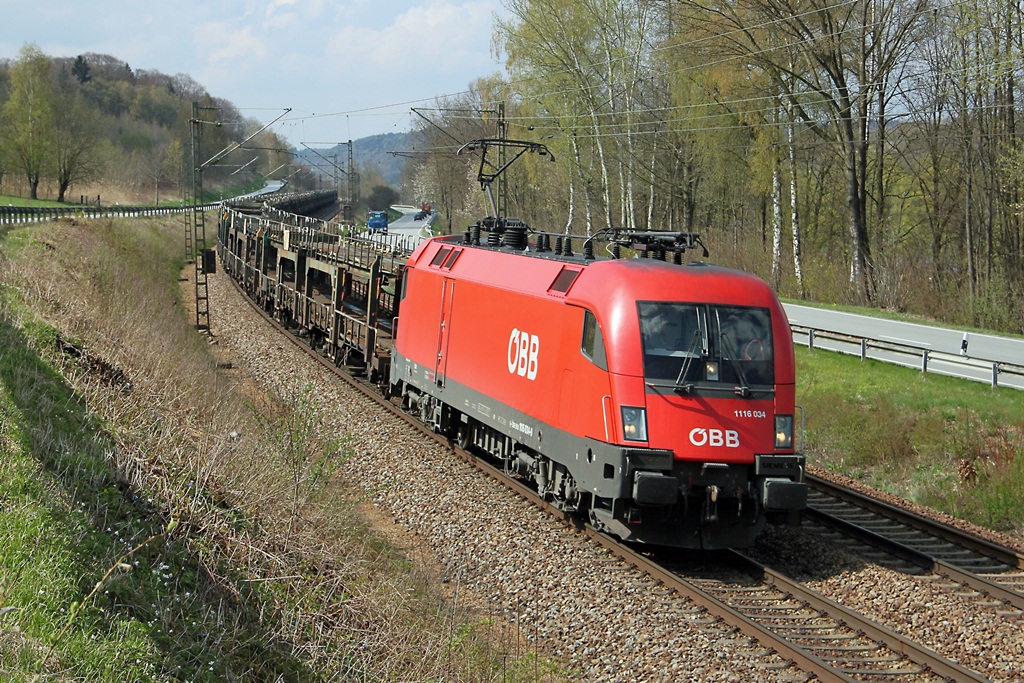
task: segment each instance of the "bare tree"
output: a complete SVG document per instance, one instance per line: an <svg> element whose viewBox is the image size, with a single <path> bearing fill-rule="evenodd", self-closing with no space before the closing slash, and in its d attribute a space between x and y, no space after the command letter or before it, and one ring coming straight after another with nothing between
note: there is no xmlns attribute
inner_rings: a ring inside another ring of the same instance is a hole
<svg viewBox="0 0 1024 683"><path fill-rule="evenodd" d="M465 94L437 99L430 107L415 110L419 118L412 137L412 148L402 152L411 158L409 177L418 200L431 202L438 211L447 233L455 232L459 219L469 219L460 213L478 191L476 180L476 159L456 152L466 143L472 140L496 136L494 98L501 98L500 84L482 79L472 84Z"/></svg>
<svg viewBox="0 0 1024 683"><path fill-rule="evenodd" d="M67 191L72 184L84 182L93 179L99 175L101 170L96 155L98 136L94 112L83 104L81 97L72 93L62 95L55 108L53 140L53 169L58 191L57 201L63 202Z"/></svg>
<svg viewBox="0 0 1024 683"><path fill-rule="evenodd" d="M868 228L867 191L871 121L878 103L887 101L891 95L885 91L889 77L903 62L930 5L930 0L857 0L841 3L814 0L799 3L789 0L687 0L693 11L692 20L704 26L724 54L743 60L769 73L779 83L789 83L788 96L795 111L809 129L835 144L845 166L847 220L851 252L850 277L863 298L870 301L874 294L871 251Z"/></svg>

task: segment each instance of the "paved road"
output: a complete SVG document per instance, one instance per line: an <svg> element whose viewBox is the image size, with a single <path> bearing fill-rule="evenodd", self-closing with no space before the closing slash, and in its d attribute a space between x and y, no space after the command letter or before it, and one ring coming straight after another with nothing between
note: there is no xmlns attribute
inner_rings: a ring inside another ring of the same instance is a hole
<svg viewBox="0 0 1024 683"><path fill-rule="evenodd" d="M425 219L415 220L415 215L419 213L419 207L400 205L394 205L390 208L400 212L404 215L388 224L389 232L394 234L425 239L430 236L429 231L434 219L434 215L427 216Z"/></svg>
<svg viewBox="0 0 1024 683"><path fill-rule="evenodd" d="M923 353L900 353L899 348L908 347L929 351L928 371L983 381L992 381L993 364L1024 365L1024 340L985 334L968 333L968 346L966 356L960 353L965 331L885 319L793 304L783 304L791 323L795 328L795 337L799 342L806 343L807 334L798 328L808 328L856 338L865 338L891 345L889 350L879 347L868 352L871 357L913 367L921 367ZM815 346L850 353L860 353L860 342L829 339L827 334L815 337ZM1024 376L1011 374L1008 370L998 375L998 385L1024 388Z"/></svg>
<svg viewBox="0 0 1024 683"><path fill-rule="evenodd" d="M432 215L418 221L414 218L420 209L412 206L401 206L397 205L389 208L403 213L401 217L389 222L387 234L364 232L362 236L379 243L395 248L412 250L422 241L432 236L430 228L436 216Z"/></svg>

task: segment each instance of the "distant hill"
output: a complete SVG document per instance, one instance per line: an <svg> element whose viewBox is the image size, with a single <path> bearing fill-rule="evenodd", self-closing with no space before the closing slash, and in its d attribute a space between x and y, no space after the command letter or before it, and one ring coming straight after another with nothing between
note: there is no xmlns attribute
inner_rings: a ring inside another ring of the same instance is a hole
<svg viewBox="0 0 1024 683"><path fill-rule="evenodd" d="M204 189L212 195L261 187L265 176L279 171L278 177L289 177L291 188L299 190L315 188L316 177L305 168L294 169L288 143L255 119L246 117L231 102L214 96L187 74L170 75L132 65L113 55L87 52L76 56L49 57L33 44L25 44L14 59L0 56L0 111L5 116L0 128L0 194L73 200L101 188L106 201L118 196L131 203L158 202L182 197L191 189L192 175L191 162L193 105L199 104L199 119L217 126L202 126L200 155L207 160L220 150L238 149L238 145L254 134L253 143L240 152L226 155L203 169ZM17 79L34 84L11 103L12 84ZM47 148L65 162L63 170L51 161ZM36 139L54 141L44 145L33 144Z"/></svg>
<svg viewBox="0 0 1024 683"><path fill-rule="evenodd" d="M412 136L408 133L388 133L353 140L353 159L359 172L364 175L375 174L383 178L391 187L398 189L401 184L402 174L407 158L390 153L408 149L409 141ZM340 144L330 148L316 150L320 155L330 158L336 155L340 166L345 169L348 153L347 144ZM299 161L311 166L322 165L323 161L317 154L308 149L298 150L297 157Z"/></svg>

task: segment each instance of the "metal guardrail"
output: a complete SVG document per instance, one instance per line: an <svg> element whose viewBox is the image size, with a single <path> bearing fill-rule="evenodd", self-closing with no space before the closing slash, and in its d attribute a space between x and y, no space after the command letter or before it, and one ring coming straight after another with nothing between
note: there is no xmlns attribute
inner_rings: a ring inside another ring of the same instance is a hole
<svg viewBox="0 0 1024 683"><path fill-rule="evenodd" d="M0 206L0 225L40 222L56 220L63 218L139 217L178 214L191 210L191 206L123 206L115 205L104 207L83 206L66 207L26 207ZM218 204L208 204L203 207L204 211L217 208Z"/></svg>
<svg viewBox="0 0 1024 683"><path fill-rule="evenodd" d="M86 205L59 207L28 207L0 206L0 225L51 221L63 218L140 217L179 214L192 210L192 205L172 206L122 206L116 205L101 207ZM235 206L250 204L258 208L265 204L280 210L294 209L318 202L323 203L337 200L337 194L333 191L311 191L302 193L283 193L270 197L266 195L248 195L207 204L200 206L203 211L215 210L222 205Z"/></svg>
<svg viewBox="0 0 1024 683"><path fill-rule="evenodd" d="M1024 388L1024 365L932 350L925 347L846 334L797 325L791 325L794 343L802 344L813 350L823 339L832 344L819 347L830 351L858 356L861 360L872 359L918 369L924 372L935 372L935 365L945 365L963 369L964 373L955 376L980 381L986 376L992 387L1005 386L1019 389ZM1002 374L1020 378L1021 382L999 384ZM952 374L948 372L937 372L936 374Z"/></svg>

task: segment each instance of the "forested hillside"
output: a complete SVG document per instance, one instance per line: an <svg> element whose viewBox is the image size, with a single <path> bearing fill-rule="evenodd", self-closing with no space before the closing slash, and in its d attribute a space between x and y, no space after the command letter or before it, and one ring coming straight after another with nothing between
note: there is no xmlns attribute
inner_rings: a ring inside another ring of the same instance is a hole
<svg viewBox="0 0 1024 683"><path fill-rule="evenodd" d="M469 201L481 199L474 182L476 158L456 159L452 153L460 141L506 133L509 138L544 142L551 155L527 155L507 173L509 210L541 229L586 234L608 227L698 230L713 247L712 257L759 273L786 295L829 302L866 304L938 318L953 323L1024 332L1024 223L1021 188L1024 172L1019 84L1024 81L1023 9L1019 0L913 0L786 3L773 0L689 0L664 4L615 0L507 0L509 18L497 24L496 43L507 57L509 79L482 80L472 92L441 101L420 124L414 147L435 153L416 158L413 185L449 218ZM450 219L455 228L484 209L478 205Z"/></svg>
<svg viewBox="0 0 1024 683"><path fill-rule="evenodd" d="M191 153L192 102L200 104L199 118L217 125L200 125L203 161L234 142L240 142L263 125L242 115L232 103L214 96L187 74L171 75L135 67L111 55L88 53L74 57L49 57L33 45L25 45L16 58L0 61L0 193L77 202L82 187L119 187L137 201L152 202L181 199ZM211 189L230 182L233 187L261 181L260 174L293 162L289 145L268 130L255 138L244 159L231 157L204 170L204 184ZM312 173L293 174L288 181L296 188L312 182ZM276 178L291 174L278 171Z"/></svg>

